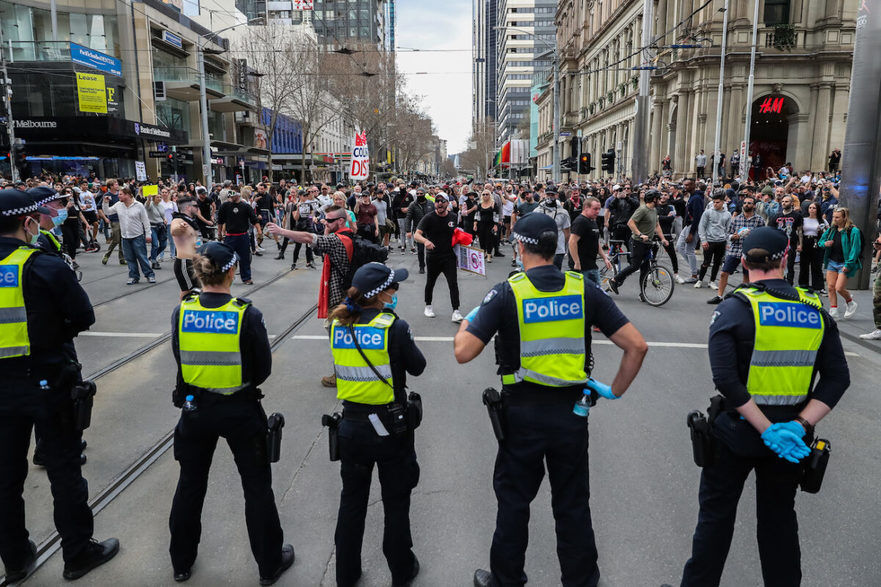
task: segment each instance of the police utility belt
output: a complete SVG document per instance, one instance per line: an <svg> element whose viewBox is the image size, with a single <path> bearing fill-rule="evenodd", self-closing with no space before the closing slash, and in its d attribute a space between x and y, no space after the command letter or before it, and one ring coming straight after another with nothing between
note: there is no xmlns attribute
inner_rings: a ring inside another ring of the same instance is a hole
<svg viewBox="0 0 881 587"><path fill-rule="evenodd" d="M370 405L347 401L343 401L343 414L322 415L322 425L329 428L329 457L332 462L340 459L338 430L340 421L344 419L359 422L369 422L379 437L400 436L419 427L423 416L421 395L410 391L403 402L396 399L391 403L379 405ZM355 347L367 365L378 379L390 387L394 388L369 359L364 352L352 325L350 325L349 330Z"/></svg>
<svg viewBox="0 0 881 587"><path fill-rule="evenodd" d="M719 440L711 430L716 419L721 413L726 412L733 418L740 418L739 414L735 409L726 409L724 397L719 394L711 398L709 407L706 415L696 409L687 415L687 426L690 430L693 452L693 458L696 465L703 468L714 466ZM828 440L819 438L808 432L806 440L810 442L811 453L800 462L803 467L802 476L799 483L802 491L809 493L816 493L820 491L831 452L831 444Z"/></svg>

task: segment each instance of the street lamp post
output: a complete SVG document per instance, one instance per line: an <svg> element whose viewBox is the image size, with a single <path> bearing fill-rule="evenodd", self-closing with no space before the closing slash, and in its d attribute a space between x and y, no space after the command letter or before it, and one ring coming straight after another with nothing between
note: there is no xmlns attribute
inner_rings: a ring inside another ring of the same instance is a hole
<svg viewBox="0 0 881 587"><path fill-rule="evenodd" d="M10 177L13 183L19 180L15 159L17 148L14 127L14 119L12 109L12 90L11 81L8 76L5 57L2 45L3 41L2 36L2 31L0 31L0 75L2 75L3 91L3 95L2 99L5 104L7 117L6 124L10 147L9 150Z"/></svg>
<svg viewBox="0 0 881 587"><path fill-rule="evenodd" d="M549 54L553 56L554 97L553 102L554 113L553 114L554 122L553 153L552 176L555 183L559 183L560 179L560 148L559 144L561 120L560 106L559 58L556 37L553 44L543 40L533 33L519 27L509 26L496 26L495 30L502 30L509 29L518 31L530 36L534 37L534 41L542 43L548 50L539 57Z"/></svg>
<svg viewBox="0 0 881 587"><path fill-rule="evenodd" d="M718 165L720 153L722 114L725 62L727 47L727 37L729 4L729 0L725 0L723 11L723 25L721 51L717 103L716 124L714 142L714 158L712 178L714 186L719 178ZM742 161L741 165L746 165L746 161Z"/></svg>
<svg viewBox="0 0 881 587"><path fill-rule="evenodd" d="M759 9L759 0L755 0L753 22L751 55L746 102L744 137L744 142L746 147L747 161L749 158L750 132L754 86L754 80L757 44ZM745 161L741 161L741 183L747 182L750 165ZM714 167L718 165L718 159L713 161Z"/></svg>

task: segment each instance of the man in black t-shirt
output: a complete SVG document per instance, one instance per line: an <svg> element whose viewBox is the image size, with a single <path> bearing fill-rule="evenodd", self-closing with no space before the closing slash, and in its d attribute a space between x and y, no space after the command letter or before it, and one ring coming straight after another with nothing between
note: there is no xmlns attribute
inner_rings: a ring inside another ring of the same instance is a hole
<svg viewBox="0 0 881 587"><path fill-rule="evenodd" d="M587 278L599 286L600 284L599 272L596 260L598 253L602 257L606 267L611 269L611 263L605 252L599 245L600 231L596 219L602 206L597 198L588 197L584 200L582 212L575 219L572 224L568 245L572 266L575 271L579 271Z"/></svg>
<svg viewBox="0 0 881 587"><path fill-rule="evenodd" d="M459 310L459 292L457 278L457 266L455 254L452 245L452 239L456 224L456 217L448 211L449 203L446 196L439 193L435 198L435 210L424 216L420 221L414 236L416 242L424 245L426 250L427 279L425 289L425 316L430 317L437 316L432 307L433 289L439 275L443 273L449 286L451 302L453 309L451 321L459 323L464 319Z"/></svg>
<svg viewBox="0 0 881 587"><path fill-rule="evenodd" d="M259 219L250 204L242 201L240 193L234 193L229 200L222 205L218 214L219 238L236 252L239 258L240 273L243 283L252 285L251 272L251 257L250 242L248 231L251 225L255 226L258 237L262 238L262 231Z"/></svg>
<svg viewBox="0 0 881 587"><path fill-rule="evenodd" d="M200 229L203 240L211 240L212 236L208 228L215 225L213 221L214 215L216 208L213 201L209 198L206 188L202 187L197 187L196 192L197 196L196 201L197 212L195 217Z"/></svg>
<svg viewBox="0 0 881 587"><path fill-rule="evenodd" d="M790 253L787 258L786 279L790 284L793 284L794 276L796 253L801 244L801 239L803 223L803 217L800 210L794 208L791 196L787 194L782 198L780 212L769 217L768 226L776 228L786 234L789 239L789 247Z"/></svg>

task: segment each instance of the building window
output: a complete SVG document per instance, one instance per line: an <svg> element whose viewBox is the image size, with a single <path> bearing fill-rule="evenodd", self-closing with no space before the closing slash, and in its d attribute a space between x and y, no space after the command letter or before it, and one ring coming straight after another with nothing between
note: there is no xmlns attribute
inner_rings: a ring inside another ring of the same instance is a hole
<svg viewBox="0 0 881 587"><path fill-rule="evenodd" d="M765 0L764 15L764 24L767 26L772 26L780 24L789 24L790 20L790 0Z"/></svg>

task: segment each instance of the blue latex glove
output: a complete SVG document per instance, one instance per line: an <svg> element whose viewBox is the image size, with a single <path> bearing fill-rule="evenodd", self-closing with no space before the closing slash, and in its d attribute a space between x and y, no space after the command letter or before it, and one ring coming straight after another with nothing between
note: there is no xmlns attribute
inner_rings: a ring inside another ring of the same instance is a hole
<svg viewBox="0 0 881 587"><path fill-rule="evenodd" d="M469 322L473 322L474 319L478 313L480 306L478 306L474 308L465 316L465 320Z"/></svg>
<svg viewBox="0 0 881 587"><path fill-rule="evenodd" d="M591 378L587 381L586 387L595 391L601 396L605 398L610 400L614 400L619 398L619 396L614 395L609 385L599 382Z"/></svg>
<svg viewBox="0 0 881 587"><path fill-rule="evenodd" d="M810 454L810 448L806 445L802 439L804 431L799 424L800 432L793 432L788 423L777 423L772 425L760 436L766 445L781 458L793 463L797 463L806 456Z"/></svg>

